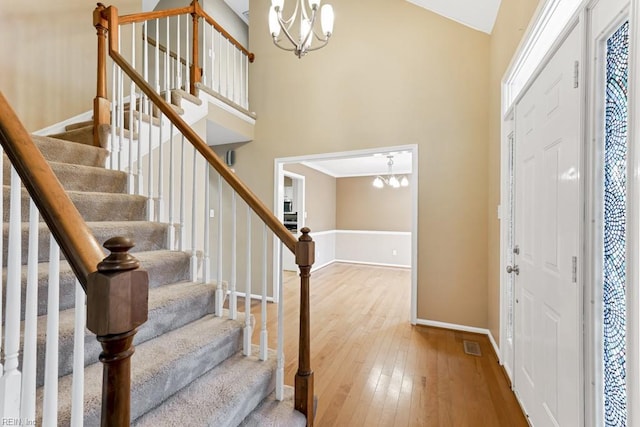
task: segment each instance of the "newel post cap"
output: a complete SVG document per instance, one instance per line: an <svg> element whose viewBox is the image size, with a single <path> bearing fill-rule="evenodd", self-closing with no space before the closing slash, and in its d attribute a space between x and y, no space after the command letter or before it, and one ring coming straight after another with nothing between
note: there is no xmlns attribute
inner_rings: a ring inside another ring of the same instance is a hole
<svg viewBox="0 0 640 427"><path fill-rule="evenodd" d="M139 268L139 261L127 252L135 245L129 238L116 237L106 241L103 246L111 252L97 267L98 271L88 275L87 296L87 328L99 336L125 333L134 329L146 322L148 313L148 294L149 286L148 271Z"/></svg>
<svg viewBox="0 0 640 427"><path fill-rule="evenodd" d="M309 234L311 230L307 227L304 227L300 230L302 234L299 238L298 242L296 242L296 264L299 266L312 266L315 261L315 243Z"/></svg>

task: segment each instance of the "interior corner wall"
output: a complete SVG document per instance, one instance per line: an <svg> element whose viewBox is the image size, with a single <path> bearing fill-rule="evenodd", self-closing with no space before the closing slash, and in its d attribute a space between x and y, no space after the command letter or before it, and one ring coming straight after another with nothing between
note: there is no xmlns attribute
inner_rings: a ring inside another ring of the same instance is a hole
<svg viewBox="0 0 640 427"><path fill-rule="evenodd" d="M400 144L417 144L419 152L417 298L417 318L487 328L487 232L488 168L489 36L404 1L372 0L368 1L344 0L331 2L335 11L335 30L327 47L300 58L274 47L267 28L269 1L251 0L250 50L257 55L250 69L250 109L257 114L254 141L237 150L236 172L265 201L273 201L274 158L383 147Z"/></svg>
<svg viewBox="0 0 640 427"><path fill-rule="evenodd" d="M490 95L489 110L488 185L488 244L487 248L488 260L488 276L487 280L488 290L488 327L496 342L499 344L500 324L500 222L497 217L497 208L500 203L501 139L501 81L536 9L540 0L511 0L502 2L492 34L490 46Z"/></svg>
<svg viewBox="0 0 640 427"><path fill-rule="evenodd" d="M406 187L393 188L388 186L381 188L372 187L373 175L363 177L353 177L337 178L336 183L336 229L341 230L395 231L412 232L411 187Z"/></svg>
<svg viewBox="0 0 640 427"><path fill-rule="evenodd" d="M306 227L310 228L312 232L318 232L332 230L336 229L336 178L330 176L301 164L284 164L284 170L298 174L305 177L305 209L307 216L304 223ZM300 216L305 213L299 213Z"/></svg>
<svg viewBox="0 0 640 427"><path fill-rule="evenodd" d="M96 92L97 42L96 31L91 22L96 3L76 0L60 0L52 2L4 1L0 9L0 88L28 130L34 131L91 110ZM140 12L142 5L140 0L114 0L108 4L118 7L120 14Z"/></svg>

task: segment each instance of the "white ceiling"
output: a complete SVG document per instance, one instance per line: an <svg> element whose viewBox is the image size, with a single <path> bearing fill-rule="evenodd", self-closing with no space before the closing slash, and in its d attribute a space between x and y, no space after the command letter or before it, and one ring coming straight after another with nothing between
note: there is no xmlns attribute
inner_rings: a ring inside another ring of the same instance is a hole
<svg viewBox="0 0 640 427"><path fill-rule="evenodd" d="M409 2L465 25L483 32L491 34L501 0L407 0ZM249 0L224 0L234 11L239 16L248 24L249 4Z"/></svg>
<svg viewBox="0 0 640 427"><path fill-rule="evenodd" d="M470 27L486 33L491 34L497 15L501 0L406 0L412 3Z"/></svg>
<svg viewBox="0 0 640 427"><path fill-rule="evenodd" d="M393 155L393 170L394 174L409 174L412 170L412 155L410 151L401 151L403 152L377 153L372 155L331 159L314 160L301 162L304 165L336 178L363 176L371 176L388 174L387 155Z"/></svg>

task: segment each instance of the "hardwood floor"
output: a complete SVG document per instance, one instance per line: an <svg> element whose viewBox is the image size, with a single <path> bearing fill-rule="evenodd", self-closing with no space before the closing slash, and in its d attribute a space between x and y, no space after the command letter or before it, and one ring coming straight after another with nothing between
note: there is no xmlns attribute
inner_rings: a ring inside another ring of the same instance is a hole
<svg viewBox="0 0 640 427"><path fill-rule="evenodd" d="M315 426L527 426L525 420L487 338L482 335L411 325L409 320L410 298L410 271L405 269L342 264L334 264L313 273L311 278L312 366L315 373L315 393L319 399ZM284 281L285 303L285 382L292 386L297 364L297 352L299 280L294 273L286 273ZM276 304L268 304L268 323L270 347L276 348ZM464 354L463 340L478 341L482 353L481 357ZM254 301L251 309L256 319L255 344L259 338L260 318L260 304Z"/></svg>

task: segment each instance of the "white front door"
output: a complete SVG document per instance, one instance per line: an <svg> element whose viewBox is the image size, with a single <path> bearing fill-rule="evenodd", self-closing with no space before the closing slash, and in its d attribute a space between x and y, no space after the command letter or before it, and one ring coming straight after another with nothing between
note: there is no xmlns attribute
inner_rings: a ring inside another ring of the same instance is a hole
<svg viewBox="0 0 640 427"><path fill-rule="evenodd" d="M513 258L518 267L511 266L515 280L515 353L514 388L532 424L536 426L576 426L582 424L581 345L581 329L582 310L576 266L579 254L580 206L580 170L579 151L580 129L580 89L576 87L574 76L581 49L578 26L567 37L516 106L515 169L516 184L515 205L515 242L520 252Z"/></svg>

